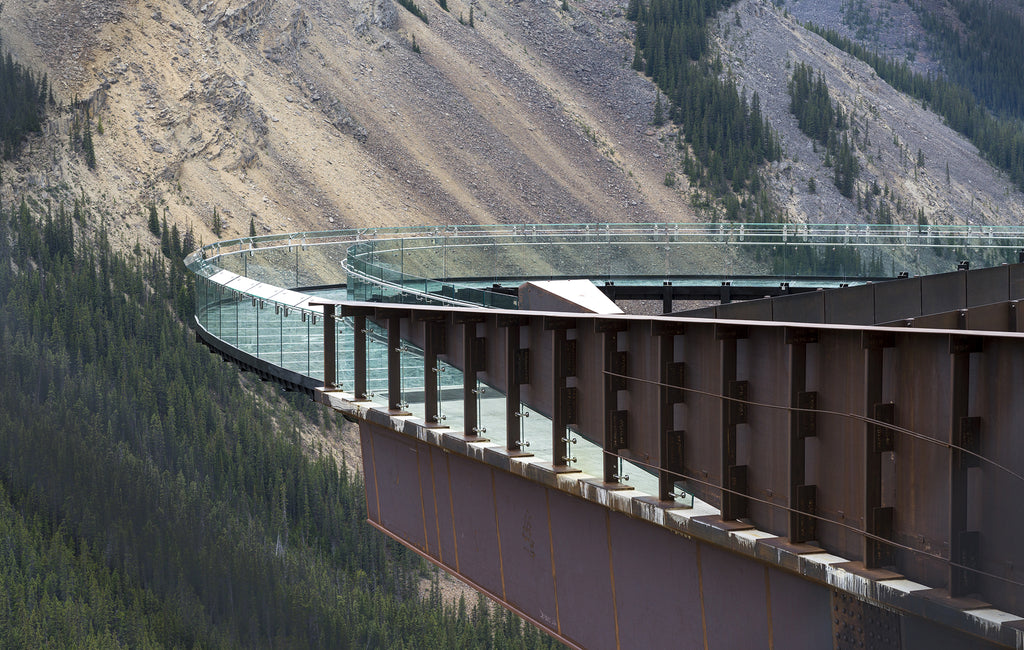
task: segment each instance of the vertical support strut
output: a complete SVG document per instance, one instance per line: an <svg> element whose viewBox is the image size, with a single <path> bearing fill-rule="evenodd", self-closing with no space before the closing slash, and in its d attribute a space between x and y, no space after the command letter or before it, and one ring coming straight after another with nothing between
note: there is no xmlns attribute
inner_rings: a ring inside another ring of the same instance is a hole
<svg viewBox="0 0 1024 650"><path fill-rule="evenodd" d="M513 451L519 451L522 445L521 434L521 393L516 374L516 357L520 344L520 326L517 321L506 328L506 449Z"/></svg>
<svg viewBox="0 0 1024 650"><path fill-rule="evenodd" d="M675 430L674 415L675 404L685 401L685 395L682 389L684 385L684 363L674 361L675 353L675 336L684 332L684 326L680 324L655 321L653 331L658 340L659 370L659 449L658 496L660 500L668 501L673 500L675 483L682 478L683 468L683 446L684 432Z"/></svg>
<svg viewBox="0 0 1024 650"><path fill-rule="evenodd" d="M575 406L575 388L567 387L567 377L575 375L575 342L570 346L567 333L568 329L575 328L576 322L572 319L556 317L544 317L544 329L552 331L552 346L551 350L552 366L552 462L557 467L567 467L571 459L569 455L569 425L576 422Z"/></svg>
<svg viewBox="0 0 1024 650"><path fill-rule="evenodd" d="M552 399L553 403L552 416L552 434L553 464L557 466L563 466L568 464L569 455L567 442L568 428L566 389L566 376L565 372L567 348L567 331L563 328L559 328L553 331L552 342Z"/></svg>
<svg viewBox="0 0 1024 650"><path fill-rule="evenodd" d="M816 414L808 411L816 407L817 393L806 391L807 361L807 343L817 343L818 336L815 330L786 329L786 339L789 349L790 405L797 410L789 412L789 492L788 499L790 511L788 529L788 537L792 543L803 543L816 538L816 521L814 517L816 502L816 485L805 485L806 473L806 450L805 439L816 435Z"/></svg>
<svg viewBox="0 0 1024 650"><path fill-rule="evenodd" d="M393 312L388 312L386 317L387 323L387 333L388 347L387 354L388 376L388 409L393 412L404 412L404 405L401 398L401 318Z"/></svg>
<svg viewBox="0 0 1024 650"><path fill-rule="evenodd" d="M603 334L603 362L604 388L603 402L604 416L603 455L603 481L607 483L620 483L618 451L628 445L627 412L618 409L618 391L626 388L625 376L628 372L627 353L618 351L618 334L625 329L625 324L619 320L595 320L595 332Z"/></svg>
<svg viewBox="0 0 1024 650"><path fill-rule="evenodd" d="M980 540L979 531L968 531L968 470L978 465L977 457L965 453L958 448L966 449L976 453L980 451L981 419L977 417L969 417L970 353L982 352L981 339L974 337L950 336L951 371L951 402L950 441L954 447L950 453L949 534L950 545L949 586L950 596L955 597L965 596L978 590L977 572L970 570L979 566Z"/></svg>
<svg viewBox="0 0 1024 650"><path fill-rule="evenodd" d="M894 548L874 537L893 538L893 507L882 507L882 454L894 450L893 430L881 425L867 422L864 449L864 515L866 535L863 542L863 561L866 568L880 568L894 563ZM895 404L882 402L884 348L896 345L892 334L864 333L863 340L865 358L864 375L865 411L867 417L885 423L895 423Z"/></svg>
<svg viewBox="0 0 1024 650"><path fill-rule="evenodd" d="M341 309L341 316L352 318L353 328L353 356L354 384L353 392L357 401L369 399L367 384L367 316L374 314L374 308L343 305Z"/></svg>
<svg viewBox="0 0 1024 650"><path fill-rule="evenodd" d="M521 384L529 383L528 350L521 350L521 327L529 322L527 318L515 316L499 317L499 325L506 328L505 370L506 386L506 449L510 452L521 452L528 445L527 441L522 440L521 429L524 413L521 400Z"/></svg>
<svg viewBox="0 0 1024 650"><path fill-rule="evenodd" d="M324 316L324 381L325 389L330 390L334 389L336 385L336 333L335 304L323 304Z"/></svg>
<svg viewBox="0 0 1024 650"><path fill-rule="evenodd" d="M737 381L737 340L747 336L746 329L741 327L720 325L716 327L716 337L720 343L720 366L721 394L733 399L723 399L721 407L721 471L723 487L721 497L721 515L723 520L735 520L746 516L748 503L744 495L747 491L746 466L737 464L737 442L736 429L737 425L746 422L748 406L745 402L748 396L747 381Z"/></svg>
<svg viewBox="0 0 1024 650"><path fill-rule="evenodd" d="M432 320L425 320L423 324L424 330L423 362L424 384L424 418L427 426L436 425L440 423L438 408L438 386L439 380L437 363L440 344L438 340L443 332L443 325Z"/></svg>
<svg viewBox="0 0 1024 650"><path fill-rule="evenodd" d="M354 363L355 385L355 395L357 400L367 399L367 319L365 314L354 315Z"/></svg>
<svg viewBox="0 0 1024 650"><path fill-rule="evenodd" d="M463 380L463 410L465 434L469 436L478 436L485 433L479 421L478 401L480 397L477 385L477 372L483 368L484 362L482 351L482 339L477 338L476 333L477 324L482 321L483 317L470 317L466 315L461 315L456 317L461 320L463 327L463 355L464 359Z"/></svg>

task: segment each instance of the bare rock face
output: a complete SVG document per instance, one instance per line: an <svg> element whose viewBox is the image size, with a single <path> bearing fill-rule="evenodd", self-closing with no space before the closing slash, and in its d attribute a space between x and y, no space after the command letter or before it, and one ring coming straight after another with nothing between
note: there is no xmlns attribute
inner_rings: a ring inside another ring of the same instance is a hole
<svg viewBox="0 0 1024 650"><path fill-rule="evenodd" d="M340 132L354 137L358 142L363 143L367 140L368 134L365 128L356 122L349 110L336 99L330 98L324 98L323 107L323 111L325 116L331 125Z"/></svg>
<svg viewBox="0 0 1024 650"><path fill-rule="evenodd" d="M255 41L261 28L271 12L275 4L275 0L252 0L236 7L229 7L217 12L208 12L207 25L211 27L221 27L231 39L250 42Z"/></svg>
<svg viewBox="0 0 1024 650"><path fill-rule="evenodd" d="M310 30L310 25L306 13L300 8L296 7L292 12L285 27L275 36L271 39L269 44L263 51L266 57L275 62L281 62L287 55L292 54L298 47L307 42L306 38Z"/></svg>
<svg viewBox="0 0 1024 650"><path fill-rule="evenodd" d="M416 0L430 20L425 24L391 0L4 0L0 35L20 60L48 73L60 102L86 99L105 130L95 137L97 170L85 169L80 153L67 150L72 121L66 111L47 124L46 142L30 148L22 171L5 162L0 196L14 196L29 188L66 186L108 203L112 238L132 247L146 229L143 205L160 202L180 229L197 228L196 241L210 241L213 208L223 217L223 237L247 234L250 218L261 232L415 224L681 222L723 218L724 210L683 177L675 126L652 127L655 89L649 80L631 69L633 24L623 18L624 0L555 0L448 0L449 13L432 0ZM814 146L792 126L785 94L787 61L810 61L833 70L835 92L862 127L864 177L908 205L925 207L929 218L967 210L993 224L1024 211L1021 196L936 120L892 93L862 67L813 38L765 1L743 0L718 21L716 42L728 67L782 133L787 158L764 173L790 220L863 219L855 204L833 190ZM915 174L897 155L922 148L928 163ZM466 24L472 7L475 27ZM805 189L816 178L817 192Z"/></svg>
<svg viewBox="0 0 1024 650"><path fill-rule="evenodd" d="M882 81L869 66L837 50L816 35L806 31L790 14L758 0L740 0L731 10L714 21L716 41L731 72L750 95L757 91L762 106L778 133L788 158L771 167L767 180L792 221L851 223L879 218L871 206L879 201L867 193L870 187L880 188L896 208L894 217L898 223L914 223L921 216L932 224L1004 224L1016 222L1024 207L1024 197L979 155L976 147L959 134L946 127L942 119ZM823 75L834 101L840 105L852 124L851 137L861 169L859 181L863 202L841 196L831 180L835 171L825 165L823 149L801 132L789 110L788 81L797 62L808 64ZM916 154L920 151L926 164L915 165Z"/></svg>
<svg viewBox="0 0 1024 650"><path fill-rule="evenodd" d="M370 27L374 26L386 31L394 30L398 22L398 10L393 0L369 0L356 20L354 28L357 35L362 36L367 34Z"/></svg>
<svg viewBox="0 0 1024 650"><path fill-rule="evenodd" d="M393 0L373 0L373 23L382 29L387 30L392 30L396 27L398 20L397 8Z"/></svg>
<svg viewBox="0 0 1024 650"><path fill-rule="evenodd" d="M269 131L267 126L268 118L265 112L256 104L242 82L222 70L212 75L205 75L201 79L202 89L200 96L212 108L219 112L226 121L238 123L244 132L251 137L255 146L260 146Z"/></svg>

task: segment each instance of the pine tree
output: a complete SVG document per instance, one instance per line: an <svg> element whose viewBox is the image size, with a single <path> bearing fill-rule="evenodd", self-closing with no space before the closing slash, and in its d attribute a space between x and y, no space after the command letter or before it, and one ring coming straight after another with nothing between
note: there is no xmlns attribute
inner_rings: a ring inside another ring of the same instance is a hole
<svg viewBox="0 0 1024 650"><path fill-rule="evenodd" d="M249 227L249 236L251 237L255 237L256 235L256 229L254 221L254 218L251 217Z"/></svg>
<svg viewBox="0 0 1024 650"><path fill-rule="evenodd" d="M196 245L194 232L191 224L183 236L182 249L184 253L191 253L195 249Z"/></svg>
<svg viewBox="0 0 1024 650"><path fill-rule="evenodd" d="M475 28L474 15L474 10L472 6L471 5L469 12L469 25L471 28Z"/></svg>
<svg viewBox="0 0 1024 650"><path fill-rule="evenodd" d="M161 236L161 250L165 257L171 257L171 247L170 232L165 213L160 230Z"/></svg>
<svg viewBox="0 0 1024 650"><path fill-rule="evenodd" d="M664 124L664 111L661 99L661 94L659 91L656 95L656 100L654 107L653 126L660 126Z"/></svg>
<svg viewBox="0 0 1024 650"><path fill-rule="evenodd" d="M215 235L219 237L222 231L222 225L221 218L216 207L214 207L213 211L212 226L212 230Z"/></svg>
<svg viewBox="0 0 1024 650"><path fill-rule="evenodd" d="M149 209L148 227L151 233L156 236L160 236L160 224L157 209L155 204L150 204Z"/></svg>
<svg viewBox="0 0 1024 650"><path fill-rule="evenodd" d="M90 121L87 112L82 141L83 150L88 168L91 169L95 169L96 161L92 137Z"/></svg>
<svg viewBox="0 0 1024 650"><path fill-rule="evenodd" d="M637 20L639 13L639 0L629 0L628 7L627 5L626 20L633 21Z"/></svg>

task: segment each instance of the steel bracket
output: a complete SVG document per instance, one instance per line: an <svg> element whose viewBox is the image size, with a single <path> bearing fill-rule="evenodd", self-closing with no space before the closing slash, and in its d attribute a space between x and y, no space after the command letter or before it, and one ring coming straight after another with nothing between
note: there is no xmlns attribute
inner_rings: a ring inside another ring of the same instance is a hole
<svg viewBox="0 0 1024 650"><path fill-rule="evenodd" d="M813 410L817 409L817 391L801 391L797 393L797 406L801 409L806 409L798 412L797 417L797 437L800 439L817 436L816 424L817 422L817 413Z"/></svg>
<svg viewBox="0 0 1024 650"><path fill-rule="evenodd" d="M664 393L665 395L666 404L673 404L685 402L685 391L681 389L685 384L685 362L670 362L666 364L665 373L666 379L665 383L668 384Z"/></svg>
<svg viewBox="0 0 1024 650"><path fill-rule="evenodd" d="M728 424L731 426L748 422L749 405L744 401L749 399L749 382L746 380L734 380L729 382L728 389L729 394L728 397L733 398L729 401L728 416ZM734 400L745 400L743 401L732 401Z"/></svg>
<svg viewBox="0 0 1024 650"><path fill-rule="evenodd" d="M628 448L628 411L624 410L612 410L608 412L611 451L617 451L624 448Z"/></svg>
<svg viewBox="0 0 1024 650"><path fill-rule="evenodd" d="M873 430L873 452L878 453L894 451L894 433L892 429L876 423L872 428ZM895 423L895 406L893 402L875 404L873 410L873 419L889 424Z"/></svg>
<svg viewBox="0 0 1024 650"><path fill-rule="evenodd" d="M517 384L530 384L530 350L527 348L521 348L515 351L515 366L514 370L515 380Z"/></svg>

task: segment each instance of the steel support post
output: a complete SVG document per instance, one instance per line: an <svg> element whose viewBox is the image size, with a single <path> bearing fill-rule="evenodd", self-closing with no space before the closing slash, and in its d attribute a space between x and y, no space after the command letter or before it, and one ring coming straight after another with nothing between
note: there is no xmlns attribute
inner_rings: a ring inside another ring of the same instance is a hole
<svg viewBox="0 0 1024 650"><path fill-rule="evenodd" d="M806 451L805 438L816 435L816 393L806 391L807 361L807 344L817 343L817 331L790 329L786 333L786 341L789 347L790 406L797 410L789 412L789 490L788 501L790 509L788 529L788 537L792 543L803 543L816 538L816 521L814 517L816 501L816 485L805 485L806 469Z"/></svg>
<svg viewBox="0 0 1024 650"><path fill-rule="evenodd" d="M499 318L499 325L506 329L505 367L506 387L506 449L511 452L524 452L529 443L521 438L522 419L526 416L521 400L521 384L529 383L529 351L520 349L521 339L521 327L529 322L527 318L513 316Z"/></svg>
<svg viewBox="0 0 1024 650"><path fill-rule="evenodd" d="M517 381L516 370L516 356L519 350L520 342L520 327L517 322L506 327L506 448L511 451L520 451L524 442L521 438L521 429L522 409L520 385Z"/></svg>
<svg viewBox="0 0 1024 650"><path fill-rule="evenodd" d="M569 425L575 422L576 389L567 387L567 377L575 375L575 341L571 347L568 338L568 329L575 328L575 321L567 318L546 317L544 321L545 329L552 331L552 345L551 349L552 367L552 462L557 467L567 467L574 459L569 456Z"/></svg>
<svg viewBox="0 0 1024 650"><path fill-rule="evenodd" d="M439 425L441 420L438 406L439 382L438 353L443 351L443 338L445 334L443 324L430 320L425 320L423 324L424 330L423 334L424 388L424 406L425 420L428 426Z"/></svg>
<svg viewBox="0 0 1024 650"><path fill-rule="evenodd" d="M864 476L863 481L865 534L863 544L863 562L866 568L880 568L894 563L893 547L874 537L891 538L893 534L893 507L882 507L882 478L881 474L882 454L894 450L893 431L882 424L866 423L865 428L864 457ZM895 423L895 404L882 402L884 348L895 346L894 336L867 333L862 337L865 357L864 376L865 413L868 418L885 423Z"/></svg>
<svg viewBox="0 0 1024 650"><path fill-rule="evenodd" d="M324 326L324 385L326 390L333 390L336 386L336 329L335 304L323 304Z"/></svg>
<svg viewBox="0 0 1024 650"><path fill-rule="evenodd" d="M626 388L625 376L628 371L626 352L618 352L618 333L626 327L622 322L609 320L595 320L595 331L603 335L603 355L604 393L602 402L604 414L603 457L603 481L607 483L619 483L621 478L619 471L619 449L627 446L627 422L626 411L618 410L618 391Z"/></svg>
<svg viewBox="0 0 1024 650"><path fill-rule="evenodd" d="M388 379L388 409L393 412L405 412L405 405L402 400L401 394L402 384L401 377L402 373L401 362L401 318L390 311L386 316L388 349L387 353Z"/></svg>
<svg viewBox="0 0 1024 650"><path fill-rule="evenodd" d="M478 352L480 347L477 342L476 331L478 320L468 318L462 321L463 329L463 356L464 360L463 377L463 405L464 427L466 435L478 436L484 433L481 429L479 420L478 403L477 373L481 366L481 360Z"/></svg>
<svg viewBox="0 0 1024 650"><path fill-rule="evenodd" d="M655 322L651 334L657 337L659 361L659 416L658 420L659 444L658 498L665 501L674 500L674 489L676 481L681 480L683 469L683 444L684 432L675 430L674 416L675 404L685 401L685 395L682 389L684 385L684 363L674 361L676 347L675 336L684 333L684 328L682 324Z"/></svg>
<svg viewBox="0 0 1024 650"><path fill-rule="evenodd" d="M566 362L567 334L566 330L561 328L553 331L552 342L552 435L553 463L557 466L563 466L568 464L570 459L567 442L568 434L566 387L567 387L565 370Z"/></svg>
<svg viewBox="0 0 1024 650"><path fill-rule="evenodd" d="M354 326L354 353L355 395L358 400L367 399L367 319L365 315L356 315L353 320Z"/></svg>
<svg viewBox="0 0 1024 650"><path fill-rule="evenodd" d="M721 468L723 487L721 497L722 520L734 520L747 516L748 505L747 500L743 495L747 492L746 465L737 465L737 442L736 429L737 425L746 422L748 409L746 402L748 395L747 381L737 381L737 340L747 336L745 328L721 325L716 327L716 337L720 343L720 364L721 394L729 399L721 399Z"/></svg>
<svg viewBox="0 0 1024 650"><path fill-rule="evenodd" d="M981 352L981 340L972 337L950 336L951 371L950 440L953 447L950 454L949 523L950 557L948 587L952 597L965 596L977 590L977 573L970 569L979 567L980 532L968 530L968 469L978 465L977 458L960 450L980 451L981 418L969 417L970 359L972 352Z"/></svg>

